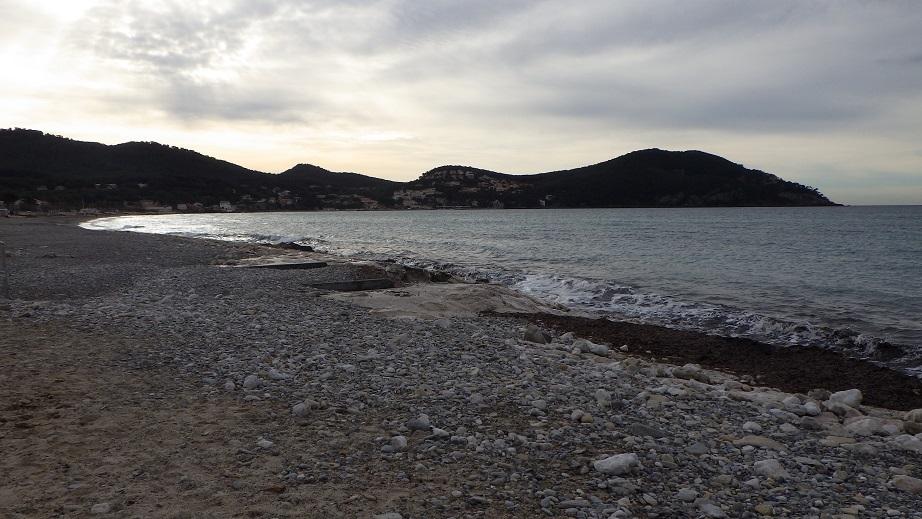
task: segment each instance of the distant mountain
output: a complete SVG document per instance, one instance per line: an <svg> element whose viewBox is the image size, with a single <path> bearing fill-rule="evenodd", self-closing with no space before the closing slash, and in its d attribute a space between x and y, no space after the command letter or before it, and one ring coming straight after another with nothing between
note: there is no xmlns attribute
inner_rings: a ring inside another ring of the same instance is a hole
<svg viewBox="0 0 922 519"><path fill-rule="evenodd" d="M23 210L91 208L118 210L281 210L304 209L486 207L530 208L545 207L689 207L712 206L802 206L834 204L816 190L761 171L749 169L714 155L698 151L673 152L655 149L637 151L605 162L572 170L526 175L511 175L465 166L442 166L426 172L415 181L401 183L354 173L337 173L309 164L300 164L280 174L262 173L184 149L151 142L132 142L116 145L77 141L32 130L0 130L0 201Z"/></svg>

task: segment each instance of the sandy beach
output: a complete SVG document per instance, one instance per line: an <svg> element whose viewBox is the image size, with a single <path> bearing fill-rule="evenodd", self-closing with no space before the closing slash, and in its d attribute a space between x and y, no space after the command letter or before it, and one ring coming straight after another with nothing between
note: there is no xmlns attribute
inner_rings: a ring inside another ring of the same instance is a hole
<svg viewBox="0 0 922 519"><path fill-rule="evenodd" d="M817 350L781 351L754 342L584 319L496 286L429 282L395 265L357 263L307 252L168 236L84 230L68 219L2 218L0 239L6 242L13 300L0 309L0 517L362 517L388 519L432 517L922 517L922 382L872 364ZM377 292L331 292L312 285L358 279L390 279L397 287ZM238 268L246 263L280 256L328 263L308 270Z"/></svg>

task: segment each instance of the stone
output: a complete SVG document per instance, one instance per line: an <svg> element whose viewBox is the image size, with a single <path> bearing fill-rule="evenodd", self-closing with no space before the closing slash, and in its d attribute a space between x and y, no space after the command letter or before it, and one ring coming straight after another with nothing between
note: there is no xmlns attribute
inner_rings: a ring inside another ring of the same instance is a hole
<svg viewBox="0 0 922 519"><path fill-rule="evenodd" d="M721 508L714 504L706 501L702 501L704 502L699 503L699 509L702 514L706 517L713 518L723 518L727 517L725 512Z"/></svg>
<svg viewBox="0 0 922 519"><path fill-rule="evenodd" d="M922 423L922 408L918 409L915 409L907 412L904 416L903 421L909 422Z"/></svg>
<svg viewBox="0 0 922 519"><path fill-rule="evenodd" d="M550 340L550 336L536 326L529 324L525 326L524 336L524 340L529 342L541 344L547 344Z"/></svg>
<svg viewBox="0 0 922 519"><path fill-rule="evenodd" d="M695 500L698 496L698 492L693 489L689 488L681 488L676 494L676 498L681 501L686 502L691 502Z"/></svg>
<svg viewBox="0 0 922 519"><path fill-rule="evenodd" d="M890 485L902 491L918 495L922 495L922 479L920 479L905 475L895 475L890 481Z"/></svg>
<svg viewBox="0 0 922 519"><path fill-rule="evenodd" d="M259 438L257 442L257 446L263 449L268 449L273 447L275 443L271 441L263 438Z"/></svg>
<svg viewBox="0 0 922 519"><path fill-rule="evenodd" d="M403 517L400 513L392 512L385 513L373 515L374 519L403 519Z"/></svg>
<svg viewBox="0 0 922 519"><path fill-rule="evenodd" d="M612 393L604 389L597 389L594 395L598 406L603 409L611 407L612 401Z"/></svg>
<svg viewBox="0 0 922 519"><path fill-rule="evenodd" d="M421 414L416 418L414 418L407 421L406 426L411 430L422 430L426 431L430 429L431 425L429 417L425 414Z"/></svg>
<svg viewBox="0 0 922 519"><path fill-rule="evenodd" d="M251 374L244 379L243 386L246 389L251 389L249 390L255 389L261 386L262 382L260 378L256 374Z"/></svg>
<svg viewBox="0 0 922 519"><path fill-rule="evenodd" d="M701 442L695 442L690 445L686 448L686 452L690 454L699 456L709 453L709 447L705 443Z"/></svg>
<svg viewBox="0 0 922 519"><path fill-rule="evenodd" d="M399 452L406 450L408 446L408 441L406 437L402 435L398 435L392 437L390 441L390 445L394 451Z"/></svg>
<svg viewBox="0 0 922 519"><path fill-rule="evenodd" d="M276 381L285 380L292 378L290 374L283 373L273 368L271 368L268 373L269 378Z"/></svg>
<svg viewBox="0 0 922 519"><path fill-rule="evenodd" d="M922 454L922 441L919 437L906 434L893 437L893 443L902 449L911 451Z"/></svg>
<svg viewBox="0 0 922 519"><path fill-rule="evenodd" d="M310 408L306 404L302 402L297 404L293 406L291 411L293 415L298 417L302 417L307 415Z"/></svg>
<svg viewBox="0 0 922 519"><path fill-rule="evenodd" d="M574 347L579 349L580 352L585 353L590 353L601 356L610 356L610 351L607 346L594 343L584 339L579 339L574 342Z"/></svg>
<svg viewBox="0 0 922 519"><path fill-rule="evenodd" d="M639 459L635 453L625 453L614 455L601 460L597 460L593 464L594 469L598 472L608 475L623 475L632 472L639 464Z"/></svg>
<svg viewBox="0 0 922 519"><path fill-rule="evenodd" d="M770 438L762 436L749 435L732 442L737 446L744 446L748 445L756 447L771 449L779 451L786 451L787 449L784 445Z"/></svg>
<svg viewBox="0 0 922 519"><path fill-rule="evenodd" d="M861 404L863 396L860 390L856 389L850 389L848 390L840 391L833 393L829 396L828 401L840 403L856 409Z"/></svg>
<svg viewBox="0 0 922 519"><path fill-rule="evenodd" d="M903 428L902 422L894 420L887 420L870 416L847 420L844 426L845 430L858 436L889 435L899 434Z"/></svg>
<svg viewBox="0 0 922 519"><path fill-rule="evenodd" d="M774 516L774 508L768 503L762 502L754 507L755 512L756 512L763 516Z"/></svg>
<svg viewBox="0 0 922 519"><path fill-rule="evenodd" d="M762 428L760 424L752 421L748 421L743 424L742 429L747 432L754 433L758 433L762 432Z"/></svg>
<svg viewBox="0 0 922 519"><path fill-rule="evenodd" d="M98 515L110 513L112 507L110 503L106 502L101 502L103 503L98 503L92 506L90 512L95 515Z"/></svg>
<svg viewBox="0 0 922 519"><path fill-rule="evenodd" d="M711 383L710 376L702 370L700 366L696 364L685 364L684 366L678 367L672 369L672 377L690 380L696 380L700 382L708 384Z"/></svg>
<svg viewBox="0 0 922 519"><path fill-rule="evenodd" d="M840 417L853 416L860 416L861 414L858 410L841 402L829 400L823 403L823 407L827 410Z"/></svg>
<svg viewBox="0 0 922 519"><path fill-rule="evenodd" d="M769 459L765 460L754 462L754 467L756 474L778 480L790 479L790 475L784 468L782 464L776 459Z"/></svg>
<svg viewBox="0 0 922 519"><path fill-rule="evenodd" d="M227 380L223 386L224 390L229 391L233 391L237 388L236 387L235 383L233 381Z"/></svg>

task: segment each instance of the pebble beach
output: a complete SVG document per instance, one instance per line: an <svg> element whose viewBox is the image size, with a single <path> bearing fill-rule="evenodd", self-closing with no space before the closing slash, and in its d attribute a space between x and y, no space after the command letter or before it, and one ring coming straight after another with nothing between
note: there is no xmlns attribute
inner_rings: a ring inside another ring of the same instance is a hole
<svg viewBox="0 0 922 519"><path fill-rule="evenodd" d="M869 365L836 364L835 381L795 384L742 363L720 364L719 349L694 357L644 344L642 327L624 342L564 318L567 313L498 286L427 282L401 268L256 245L167 236L84 230L68 219L0 218L0 239L6 242L12 299L0 307L0 517L362 517L383 519L505 517L649 518L698 517L922 518L922 393L919 381ZM396 288L371 292L331 292L312 285L383 277L394 280ZM324 261L326 266L304 270L245 268L249 263L280 257ZM696 341L695 337L660 334L660 342ZM823 372L824 365L801 364L795 370Z"/></svg>

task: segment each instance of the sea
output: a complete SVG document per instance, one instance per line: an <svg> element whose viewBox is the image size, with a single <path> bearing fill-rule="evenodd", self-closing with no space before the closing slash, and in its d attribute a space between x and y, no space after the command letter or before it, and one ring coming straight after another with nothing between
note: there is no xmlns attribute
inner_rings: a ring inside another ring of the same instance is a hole
<svg viewBox="0 0 922 519"><path fill-rule="evenodd" d="M407 265L447 270L464 279L502 284L540 299L609 318L757 340L782 346L807 345L845 350L851 354L884 360L900 370L922 376L922 206L852 206L846 207L774 208L663 208L289 212L121 216L96 219L82 224L89 229L151 233L255 243L300 242L321 251L354 258L395 261ZM881 354L895 349L904 353L893 358Z"/></svg>

